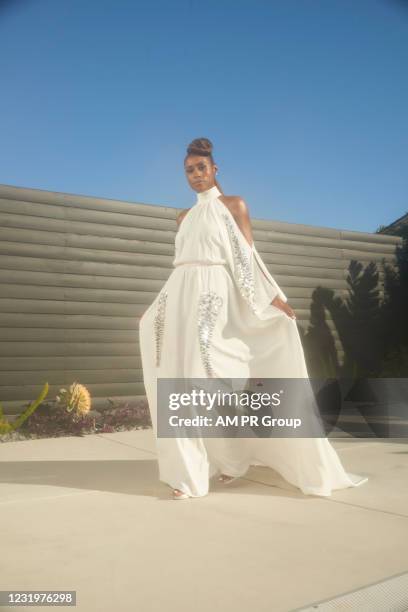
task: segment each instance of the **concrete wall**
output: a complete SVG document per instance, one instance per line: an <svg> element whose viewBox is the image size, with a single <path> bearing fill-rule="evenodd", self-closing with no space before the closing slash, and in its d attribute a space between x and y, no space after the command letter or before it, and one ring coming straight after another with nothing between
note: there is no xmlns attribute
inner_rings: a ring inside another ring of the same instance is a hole
<svg viewBox="0 0 408 612"><path fill-rule="evenodd" d="M0 185L0 399L11 415L24 400L34 399L45 381L50 383L50 399L64 385L77 381L86 385L94 397L143 396L144 390L138 341L138 320L157 294L172 271L177 208L127 202ZM345 296L347 269L351 259L394 262L395 245L401 242L399 237L256 219L252 219L255 243L268 268L287 295L296 312L299 325L307 326L311 294L318 285L330 288ZM341 357L342 349L337 339L337 348Z"/></svg>

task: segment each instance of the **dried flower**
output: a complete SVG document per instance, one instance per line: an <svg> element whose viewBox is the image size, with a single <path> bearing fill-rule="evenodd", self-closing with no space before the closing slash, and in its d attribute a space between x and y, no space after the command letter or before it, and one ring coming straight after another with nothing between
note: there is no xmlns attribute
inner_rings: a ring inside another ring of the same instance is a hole
<svg viewBox="0 0 408 612"><path fill-rule="evenodd" d="M74 411L78 416L82 416L88 413L91 407L91 397L89 391L84 385L75 382L67 389L60 389L59 394L56 398L57 403L65 407L68 412Z"/></svg>

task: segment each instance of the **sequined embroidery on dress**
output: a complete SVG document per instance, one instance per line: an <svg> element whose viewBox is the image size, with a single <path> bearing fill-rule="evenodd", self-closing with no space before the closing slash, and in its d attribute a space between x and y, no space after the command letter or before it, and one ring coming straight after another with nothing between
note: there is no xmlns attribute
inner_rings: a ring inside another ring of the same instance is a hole
<svg viewBox="0 0 408 612"><path fill-rule="evenodd" d="M211 363L210 354L212 335L216 320L221 308L223 301L222 297L213 291L209 291L201 294L199 299L198 308L198 329L200 349L201 354L204 367L207 375L210 377L215 376L214 371Z"/></svg>
<svg viewBox="0 0 408 612"><path fill-rule="evenodd" d="M254 313L256 313L255 296L255 284L250 262L244 251L240 246L239 239L229 216L223 213L222 215L225 221L227 229L231 239L235 268L237 272L237 283L241 294L247 302Z"/></svg>
<svg viewBox="0 0 408 612"><path fill-rule="evenodd" d="M159 295L155 318L154 319L154 326L156 349L156 364L157 368L160 364L164 329L166 304L168 294L166 290L164 290Z"/></svg>

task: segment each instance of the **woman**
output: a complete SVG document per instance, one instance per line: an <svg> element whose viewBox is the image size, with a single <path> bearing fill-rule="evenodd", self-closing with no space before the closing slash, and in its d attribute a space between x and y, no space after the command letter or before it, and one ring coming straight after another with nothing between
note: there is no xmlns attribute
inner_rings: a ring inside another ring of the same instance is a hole
<svg viewBox="0 0 408 612"><path fill-rule="evenodd" d="M197 203L177 216L178 231L175 242L174 269L156 298L142 316L139 327L141 355L144 381L158 451L159 479L173 488L173 500L207 495L209 488L209 479L218 473L220 482L227 484L245 474L252 464L272 467L305 494L329 496L333 490L360 485L368 479L345 472L335 451L326 437L292 438L212 438L158 437L157 408L157 379L204 378L308 378L304 355L294 313L284 293L270 274L254 245L247 205L242 198L223 194L215 177L218 169L212 155L212 143L201 137L190 144L184 162L185 173L190 186L197 194Z"/></svg>

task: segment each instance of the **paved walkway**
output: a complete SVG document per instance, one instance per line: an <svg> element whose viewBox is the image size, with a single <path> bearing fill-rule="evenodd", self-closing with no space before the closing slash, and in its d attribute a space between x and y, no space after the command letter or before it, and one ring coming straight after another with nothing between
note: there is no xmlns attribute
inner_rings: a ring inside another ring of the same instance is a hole
<svg viewBox="0 0 408 612"><path fill-rule="evenodd" d="M360 487L337 491L329 498L305 496L269 468L252 467L245 477L225 487L213 481L210 496L173 502L168 487L158 481L158 471L151 429L121 433L13 442L0 444L1 590L77 590L77 610L85 612L158 612L164 610L184 612L208 612L214 608L223 612L287 612L361 587L408 570L408 439L379 440L341 438L331 439L347 471L369 476L369 481ZM32 607L0 607L0 610L32 610Z"/></svg>

